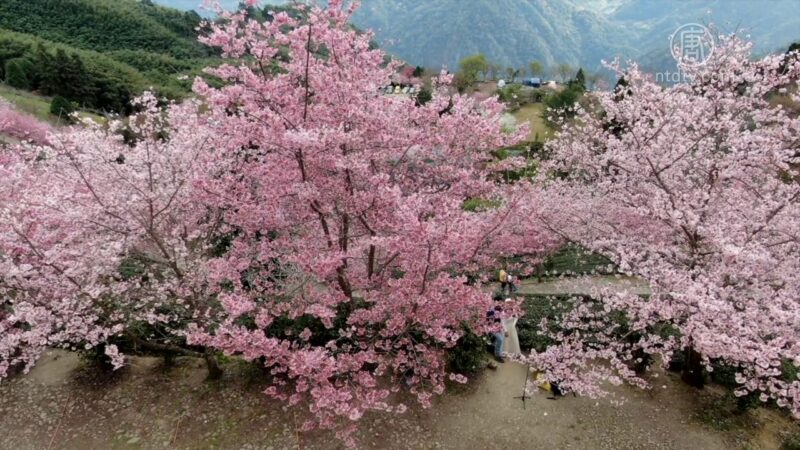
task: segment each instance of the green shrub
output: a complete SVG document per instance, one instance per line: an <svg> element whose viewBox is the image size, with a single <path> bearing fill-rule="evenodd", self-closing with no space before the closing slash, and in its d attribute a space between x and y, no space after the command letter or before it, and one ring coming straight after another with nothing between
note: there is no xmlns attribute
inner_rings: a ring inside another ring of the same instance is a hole
<svg viewBox="0 0 800 450"><path fill-rule="evenodd" d="M727 431L737 427L742 419L736 412L735 397L731 392L728 392L721 396L714 396L707 399L699 410L693 415L696 420L717 430L723 431Z"/></svg>
<svg viewBox="0 0 800 450"><path fill-rule="evenodd" d="M787 359L783 359L781 366L782 378L789 383L800 380L800 368L793 364L791 360Z"/></svg>
<svg viewBox="0 0 800 450"><path fill-rule="evenodd" d="M541 103L545 99L546 95L544 91L540 89L535 89L531 91L530 92L529 97L529 101L532 103Z"/></svg>
<svg viewBox="0 0 800 450"><path fill-rule="evenodd" d="M547 107L543 114L543 118L547 124L554 127L558 125L557 121L554 116L560 115L570 119L575 116L575 105L583 97L584 91L579 85L571 85L561 91L550 95L544 99L544 103Z"/></svg>
<svg viewBox="0 0 800 450"><path fill-rule="evenodd" d="M727 388L734 389L740 385L735 380L735 376L738 370L736 367L725 364L723 361L714 361L712 364L712 370L710 374L711 381Z"/></svg>
<svg viewBox="0 0 800 450"><path fill-rule="evenodd" d="M89 349L84 349L78 352L79 357L86 363L102 371L110 373L114 371L114 369L110 357L105 354L106 343L90 347Z"/></svg>
<svg viewBox="0 0 800 450"><path fill-rule="evenodd" d="M742 396L736 398L736 413L742 413L754 409L764 404L759 398L760 394L759 392L751 392L746 395Z"/></svg>
<svg viewBox="0 0 800 450"><path fill-rule="evenodd" d="M506 103L513 104L519 106L520 101L522 86L518 84L508 84L502 88L498 89L497 94L500 100Z"/></svg>
<svg viewBox="0 0 800 450"><path fill-rule="evenodd" d="M489 210L494 209L500 206L501 202L494 200L489 200L478 198L471 198L464 201L462 205L462 210L469 212L477 212Z"/></svg>
<svg viewBox="0 0 800 450"><path fill-rule="evenodd" d="M781 445L780 450L800 450L800 432L796 432L787 436L783 441Z"/></svg>
<svg viewBox="0 0 800 450"><path fill-rule="evenodd" d="M63 97L59 96L55 96L51 103L50 109L50 113L55 116L62 120L69 122L70 120L70 116L75 110L74 105L70 101Z"/></svg>
<svg viewBox="0 0 800 450"><path fill-rule="evenodd" d="M125 280L131 280L135 278L139 278L143 281L147 281L146 268L143 262L137 258L127 257L121 261L118 270L121 277Z"/></svg>
<svg viewBox="0 0 800 450"><path fill-rule="evenodd" d="M535 274L538 278L568 275L605 274L615 273L615 269L612 261L604 256L590 251L582 247L571 244L567 244L554 253L548 256L537 268Z"/></svg>
<svg viewBox="0 0 800 450"><path fill-rule="evenodd" d="M417 95L416 100L416 104L419 106L423 106L429 102L432 98L432 94L431 90L427 87L422 87Z"/></svg>
<svg viewBox="0 0 800 450"><path fill-rule="evenodd" d="M452 372L462 374L472 374L477 372L483 368L483 362L485 359L485 341L465 326L463 328L464 334L457 342L455 346L448 351L447 356L448 369Z"/></svg>
<svg viewBox="0 0 800 450"><path fill-rule="evenodd" d="M517 330L520 343L520 347L524 350L532 349L541 352L554 343L551 338L541 332L540 326L542 319L548 319L550 326L550 331L556 331L558 320L571 303L570 301L571 297L566 295L553 296L533 295L524 295L523 307L525 314L517 321Z"/></svg>

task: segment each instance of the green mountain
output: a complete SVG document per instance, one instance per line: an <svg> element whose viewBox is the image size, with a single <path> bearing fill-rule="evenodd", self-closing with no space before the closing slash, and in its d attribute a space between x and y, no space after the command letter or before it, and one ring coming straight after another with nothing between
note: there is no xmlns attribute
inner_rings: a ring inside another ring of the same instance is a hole
<svg viewBox="0 0 800 450"><path fill-rule="evenodd" d="M755 54L786 51L790 43L800 39L800 3L796 0L773 0L769 1L749 0L685 0L678 2L666 2L659 0L618 0L618 4L609 12L610 19L632 30L638 37L640 51L637 55L644 66L652 70L675 70L675 65L667 41L677 28L687 23L698 23L712 28L719 34L736 34L753 41Z"/></svg>
<svg viewBox="0 0 800 450"><path fill-rule="evenodd" d="M674 63L669 53L669 37L681 25L692 22L715 24L719 32L728 33L743 29L755 43L757 52L784 50L790 42L800 40L800 16L797 0L495 0L364 0L354 19L355 25L363 29L370 28L376 32L376 40L385 49L412 63L432 67L447 66L453 68L463 56L480 52L494 62L505 66L526 67L531 60L536 59L551 67L559 62L596 69L601 60L616 57L642 59L654 66ZM162 4L182 8L196 7L200 0L154 0ZM225 7L236 8L238 0L223 1Z"/></svg>
<svg viewBox="0 0 800 450"><path fill-rule="evenodd" d="M737 32L753 40L756 52L784 51L789 43L800 40L800 3L796 0L686 0L677 1L648 0L370 0L364 1L354 20L360 27L374 29L382 46L413 63L434 66L445 64L453 68L462 56L481 52L494 62L524 68L530 60L536 59L550 66L556 63L567 63L596 69L602 59L609 60L616 56L654 61L668 61L675 68L669 52L669 38L680 25L695 22L713 26L718 32L727 34Z"/></svg>
<svg viewBox="0 0 800 450"><path fill-rule="evenodd" d="M210 56L209 49L197 42L194 28L201 19L195 12L184 12L155 5L147 1L127 0L3 0L0 4L0 28L22 33L32 34L44 39L69 45L74 47L98 51L127 50L141 50L183 58Z"/></svg>
<svg viewBox="0 0 800 450"><path fill-rule="evenodd" d="M570 0L369 0L363 2L354 19L354 24L361 28L370 28L376 32L376 41L385 49L414 64L435 67L445 65L454 68L462 57L476 53L484 53L495 63L525 67L534 59L541 61L548 65L559 63L599 65L601 55L625 54L633 51L632 39L619 39L629 35L625 29L616 25L594 10L580 7ZM179 8L192 8L199 0L156 0L159 4ZM235 8L240 2L233 0L223 3L224 7ZM281 0L272 0L272 4L284 4Z"/></svg>
<svg viewBox="0 0 800 450"><path fill-rule="evenodd" d="M460 0L378 0L364 3L354 20L358 26L371 28L376 31L378 41L382 46L413 63L428 66L447 65L453 68L463 56L483 52L492 61L506 66L525 67L532 60L539 60L548 66L563 63L597 66L602 58L632 52L634 48L628 32L595 11L578 7L575 3L565 0L496 0L488 1L474 0L467 2Z"/></svg>

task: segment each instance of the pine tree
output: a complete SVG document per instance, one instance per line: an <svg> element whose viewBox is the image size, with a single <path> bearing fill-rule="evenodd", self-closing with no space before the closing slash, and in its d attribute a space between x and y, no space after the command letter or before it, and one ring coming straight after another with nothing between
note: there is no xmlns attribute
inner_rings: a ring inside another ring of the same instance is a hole
<svg viewBox="0 0 800 450"><path fill-rule="evenodd" d="M70 116L75 110L74 106L69 100L62 96L58 95L53 98L50 107L50 113L58 118L62 121L69 123L71 121Z"/></svg>
<svg viewBox="0 0 800 450"><path fill-rule="evenodd" d="M34 62L35 70L33 78L32 88L37 90L46 95L52 95L57 87L57 80L54 76L55 72L53 69L52 56L44 46L40 42L37 46L34 56Z"/></svg>
<svg viewBox="0 0 800 450"><path fill-rule="evenodd" d="M581 67L577 72L575 77L570 84L575 87L579 88L584 91L586 90L586 80L585 73Z"/></svg>
<svg viewBox="0 0 800 450"><path fill-rule="evenodd" d="M9 85L18 89L29 90L31 87L31 81L29 75L29 70L30 62L20 58L16 58L7 61L5 65L5 82Z"/></svg>
<svg viewBox="0 0 800 450"><path fill-rule="evenodd" d="M93 105L95 100L93 81L92 78L86 69L82 60L77 54L72 54L64 76L64 82L71 86L72 93L71 100L83 105Z"/></svg>

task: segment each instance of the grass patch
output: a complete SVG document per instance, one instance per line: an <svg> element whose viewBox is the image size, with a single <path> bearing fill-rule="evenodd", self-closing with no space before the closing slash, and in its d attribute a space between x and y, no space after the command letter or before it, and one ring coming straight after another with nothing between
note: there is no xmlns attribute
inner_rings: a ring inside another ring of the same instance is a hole
<svg viewBox="0 0 800 450"><path fill-rule="evenodd" d="M556 324L565 311L569 296L524 295L516 297L523 299L522 307L525 313L517 323L517 330L521 349L525 351L532 349L538 352L545 351L548 347L554 343L550 337L540 331L540 324L543 319L548 319L549 323ZM554 331L554 327L550 327L550 331Z"/></svg>
<svg viewBox="0 0 800 450"><path fill-rule="evenodd" d="M32 116L43 122L54 124L59 124L59 119L50 113L50 108L51 98L43 96L30 92L17 89L0 82L0 97L11 104L19 111ZM77 113L80 118L89 118L97 123L102 124L106 124L106 118L100 115L91 112L78 110Z"/></svg>
<svg viewBox="0 0 800 450"><path fill-rule="evenodd" d="M14 106L17 110L35 117L40 120L48 122L54 122L53 118L50 112L50 100L44 97L28 92L16 89L4 84L0 84L0 96Z"/></svg>
<svg viewBox="0 0 800 450"><path fill-rule="evenodd" d="M553 131L545 122L542 117L545 107L543 103L534 103L525 105L520 108L512 114L519 123L526 122L530 124L530 131L528 137L528 141L538 141L542 142L552 137Z"/></svg>
<svg viewBox="0 0 800 450"><path fill-rule="evenodd" d="M599 274L612 274L616 272L612 261L604 256L587 250L577 245L567 244L554 253L548 256L540 265L534 274L538 278Z"/></svg>
<svg viewBox="0 0 800 450"><path fill-rule="evenodd" d="M693 418L699 422L714 429L721 431L728 431L736 429L744 429L752 426L752 419L746 411L743 411L737 407L737 399L731 391L727 391L721 395L715 394L707 395L703 401L700 410L693 414Z"/></svg>
<svg viewBox="0 0 800 450"><path fill-rule="evenodd" d="M780 450L800 450L800 432L796 432L786 436L781 445Z"/></svg>

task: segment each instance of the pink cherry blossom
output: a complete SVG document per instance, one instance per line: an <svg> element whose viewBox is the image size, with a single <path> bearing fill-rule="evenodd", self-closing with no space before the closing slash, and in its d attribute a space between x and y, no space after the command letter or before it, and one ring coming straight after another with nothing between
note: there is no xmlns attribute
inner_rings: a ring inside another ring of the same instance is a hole
<svg viewBox="0 0 800 450"><path fill-rule="evenodd" d="M271 375L266 394L312 413L304 428L335 428L338 436L350 445L354 424L367 410L401 413L407 409L392 394L405 388L427 407L448 381L465 382L463 375L449 373L444 354L458 342L466 325L479 334L489 331L483 317L492 304L484 285L503 255L524 254L536 258L559 241L530 220L536 211L527 179L511 185L497 181L509 164L495 164L491 151L520 141L528 132L524 128L511 132L501 126L503 107L495 98L481 102L451 93L446 73L434 81L433 99L421 107L412 99L381 94L400 66L370 46L371 33L357 33L348 23L355 5L331 0L326 8L307 7L302 21L278 12L271 22L259 23L240 13L222 13L202 41L221 50L228 63L207 71L222 81L217 88L198 78L193 85L198 99L160 109L151 93L138 100L125 134L123 122L105 127L90 124L61 131L44 146L0 153L0 296L0 377L12 367L30 367L48 346L91 347L103 344L115 367L123 364L124 343L133 348L179 348L186 352L220 352L264 365ZM473 198L493 206L466 212L463 204ZM139 334L144 324L158 330L158 334Z"/></svg>
<svg viewBox="0 0 800 450"><path fill-rule="evenodd" d="M202 228L214 219L189 196L202 161L199 154L210 149L197 103L189 102L160 111L153 95L147 95L136 103L141 112L129 118L130 132L136 136L136 143L125 144L117 130L125 125L116 121L105 127L89 122L51 134L45 147L23 146L0 151L0 296L4 306L0 313L0 378L13 366L29 369L46 347L90 348L112 339L133 339L127 327L159 324L178 333L158 343L167 344L178 339L182 327L204 313L203 295L195 283L199 257L208 251ZM105 347L115 366L123 362L116 346ZM170 129L167 137L164 131L170 121L185 125ZM134 267L134 273L126 275L123 266Z"/></svg>
<svg viewBox="0 0 800 450"><path fill-rule="evenodd" d="M384 52L370 48L371 33L356 34L348 24L352 9L332 0L327 9L309 8L307 21L299 22L280 12L269 24L249 21L239 14L228 14L226 24L212 26L206 41L237 61L209 71L226 82L216 89L197 79L195 89L209 107L209 126L214 129L218 174L198 183L198 201L221 212L225 225L235 236L227 253L208 262L208 276L224 300L223 320L189 334L190 343L218 348L227 353L266 363L280 387L267 393L294 403L306 400L317 418L315 426L330 427L360 418L365 410L393 411L388 382L407 387L426 406L432 394L441 393L448 375L443 353L460 339L463 323L482 333L490 299L479 282L469 285L463 273L489 274L500 256L518 253L538 254L555 242L531 224L530 185L497 184L491 150L517 142L526 131L504 132L500 119L503 109L495 98L482 102L450 94L445 76L437 81L433 100L421 107L412 100L380 94L396 73L399 62L385 63ZM471 197L497 201L498 207L469 213L461 207ZM311 321L315 326L300 333L275 327L286 319Z"/></svg>
<svg viewBox="0 0 800 450"><path fill-rule="evenodd" d="M690 81L669 88L658 85L635 65L624 69L615 63L609 66L628 82L613 92L597 94L590 110L582 110L573 126L569 126L548 146L553 156L545 168L538 221L566 238L612 258L625 273L647 279L653 292L646 300L630 293L597 292L598 301L575 300L553 337L558 344L530 357L531 362L562 382L564 388L585 394L604 395L603 382L627 380L643 387L647 383L630 369L632 362L646 354L658 355L664 364L675 351L697 351L708 368L713 359L738 368L739 395L760 391L762 399L776 398L800 415L800 380L783 379L780 368L785 361L800 366L800 234L800 184L798 178L800 118L769 102L784 87L796 84L800 70L797 58L776 55L753 61L748 44L726 37L706 65L685 68ZM790 95L796 103L800 99L794 89Z"/></svg>
<svg viewBox="0 0 800 450"><path fill-rule="evenodd" d="M47 136L51 131L51 126L39 121L33 117L24 114L14 109L11 105L0 100L0 138L4 135L9 136L20 141L26 141L41 145L47 143Z"/></svg>

